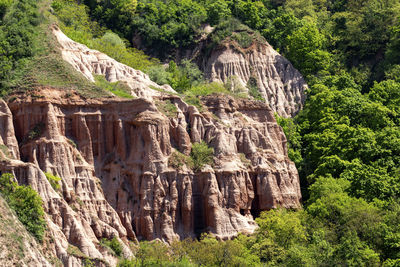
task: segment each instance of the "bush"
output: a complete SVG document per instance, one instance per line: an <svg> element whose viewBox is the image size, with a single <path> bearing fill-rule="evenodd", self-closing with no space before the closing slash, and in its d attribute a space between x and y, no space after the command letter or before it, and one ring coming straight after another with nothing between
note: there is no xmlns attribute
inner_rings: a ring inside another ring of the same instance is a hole
<svg viewBox="0 0 400 267"><path fill-rule="evenodd" d="M213 163L213 157L214 149L209 147L208 146L203 140L202 142L198 143L194 143L192 146L191 156L193 161L194 169L196 170L200 170L204 165L209 164L209 165Z"/></svg>
<svg viewBox="0 0 400 267"><path fill-rule="evenodd" d="M259 91L256 78L252 77L251 76L247 83L247 86L249 91L249 95L253 97L256 100L264 101L264 99Z"/></svg>
<svg viewBox="0 0 400 267"><path fill-rule="evenodd" d="M164 67L161 65L154 65L156 66L152 66L147 69L146 72L148 74L150 79L160 85L169 84L170 74L170 73L166 71Z"/></svg>
<svg viewBox="0 0 400 267"><path fill-rule="evenodd" d="M109 240L104 238L101 241L101 245L102 245L109 248L114 252L116 256L120 257L122 254L122 246L118 240L117 237L113 237L113 238Z"/></svg>
<svg viewBox="0 0 400 267"><path fill-rule="evenodd" d="M75 41L84 44L90 48L98 50L108 55L118 61L135 69L143 71L152 66L159 64L158 60L147 56L141 51L131 47L127 47L126 45L128 41L122 39L116 34L110 31L107 31L96 22L91 21L89 17L87 8L84 4L79 4L74 1L64 0L57 0L52 3L52 6L60 22L60 28L66 35Z"/></svg>
<svg viewBox="0 0 400 267"><path fill-rule="evenodd" d="M13 175L5 173L0 178L0 191L3 195L12 210L16 212L18 218L28 231L39 241L43 241L45 231L46 223L44 218L45 214L42 205L42 200L36 191L29 186L20 186L13 180Z"/></svg>
<svg viewBox="0 0 400 267"><path fill-rule="evenodd" d="M50 183L54 190L56 190L56 191L60 189L60 186L59 181L61 181L61 178L48 172L45 172L45 175L47 179Z"/></svg>
<svg viewBox="0 0 400 267"><path fill-rule="evenodd" d="M213 82L211 83L204 83L193 87L189 89L186 93L190 95L199 96L205 96L210 95L216 93L229 94L229 91L225 88L223 84L218 82Z"/></svg>

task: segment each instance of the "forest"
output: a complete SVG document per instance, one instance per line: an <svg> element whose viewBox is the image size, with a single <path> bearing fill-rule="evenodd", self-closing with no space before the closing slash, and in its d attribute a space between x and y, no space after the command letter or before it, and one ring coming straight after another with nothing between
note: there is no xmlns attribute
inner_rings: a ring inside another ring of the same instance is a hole
<svg viewBox="0 0 400 267"><path fill-rule="evenodd" d="M140 242L134 259L121 259L119 266L356 266L400 266L400 2L395 0L176 0L54 0L51 4L54 16L62 29L70 38L107 54L119 61L147 73L158 84L169 83L178 93L184 93L190 101L197 102L196 97L216 93L231 93L222 85L207 83L198 67L188 60L178 60L179 51L195 46L203 24L214 26L213 40L216 45L238 27L246 27L257 33L293 64L305 78L309 87L304 108L293 118L276 118L288 138L289 154L299 171L303 198L303 208L299 210L278 209L264 212L256 220L259 227L252 236L239 235L235 240L219 241L206 234L198 240L177 241L170 246L157 242ZM36 28L42 18L36 13L37 5L31 1L0 0L0 89L3 96L18 86L24 78L23 74L41 51L36 45L36 37L41 34ZM249 36L243 36L244 43Z"/></svg>

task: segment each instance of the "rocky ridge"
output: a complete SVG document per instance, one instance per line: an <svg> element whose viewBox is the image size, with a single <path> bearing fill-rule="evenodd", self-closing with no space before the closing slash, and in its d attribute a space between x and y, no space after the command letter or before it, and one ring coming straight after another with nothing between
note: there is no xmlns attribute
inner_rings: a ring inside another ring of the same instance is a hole
<svg viewBox="0 0 400 267"><path fill-rule="evenodd" d="M50 234L55 238L51 248L66 266L81 266L85 257L71 254L69 249L73 244L98 265L115 264L117 259L99 244L99 239L117 237L123 245L127 240L158 239L170 242L175 239L198 236L202 232L209 232L221 239L231 238L239 232L252 233L256 227L254 217L261 211L278 207L296 208L300 205L301 197L298 174L294 164L287 156L286 138L274 118L273 112L265 103L216 95L202 98L202 109L186 103L179 97L148 88L154 85L145 75L135 71L128 75L127 67L119 63L118 68L101 53L93 50L79 50L74 46L82 46L68 39L69 52L73 51L72 65L90 79L86 72L104 74L109 81L135 79L131 75L138 75L147 81L137 80L139 87L132 87L132 94L143 97L131 100L114 99L84 99L75 93L48 88L38 88L34 97L16 94L8 104L0 100L0 144L7 147L7 153L1 152L0 171L13 173L20 183L31 185L43 198ZM195 172L186 166L175 168L171 166L170 159L178 151L189 156L192 143L204 141L214 149L214 166L207 165ZM43 172L50 172L62 178L60 191L54 191ZM170 104L176 107L174 114L165 114L157 107L156 102L162 105ZM124 256L131 256L130 250L124 244ZM87 60L93 57L92 52L104 60ZM98 73L91 66L97 66Z"/></svg>
<svg viewBox="0 0 400 267"><path fill-rule="evenodd" d="M228 39L209 52L211 53L199 52L206 47L209 40L205 39L204 43L197 49L192 57L196 57L206 77L211 81L228 82L233 79L239 83L241 87L246 87L251 78L255 79L259 91L273 111L284 117L292 117L297 114L304 104L307 85L304 79L298 70L296 70L290 62L276 51L266 42L261 42L256 40L247 48L241 47L236 41ZM196 56L197 52L200 56Z"/></svg>

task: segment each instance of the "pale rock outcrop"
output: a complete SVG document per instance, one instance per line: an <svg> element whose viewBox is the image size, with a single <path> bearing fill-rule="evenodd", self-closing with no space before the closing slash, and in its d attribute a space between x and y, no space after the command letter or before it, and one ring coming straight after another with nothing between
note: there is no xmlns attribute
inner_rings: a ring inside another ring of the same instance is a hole
<svg viewBox="0 0 400 267"><path fill-rule="evenodd" d="M136 97L141 97L150 98L159 95L159 91L153 89L154 88L165 91L175 92L169 85L160 86L149 79L149 76L140 71L123 64L96 50L90 49L84 45L76 42L67 37L58 27L53 26L52 29L54 35L59 43L62 56L64 60L72 65L74 69L84 75L90 81L95 82L94 75L101 75L105 76L106 80L110 82L114 82L118 81L125 82L127 86L131 89L131 94Z"/></svg>
<svg viewBox="0 0 400 267"><path fill-rule="evenodd" d="M267 42L263 43L254 43L249 48L243 49L233 41L222 44L210 52L209 56L203 58L200 64L207 78L212 81L228 82L231 79L236 79L241 86L245 87L251 77L255 78L260 92L273 111L278 113L280 116L289 117L294 116L303 106L305 99L305 91L307 87L306 83L300 72L293 67L291 63L272 48Z"/></svg>

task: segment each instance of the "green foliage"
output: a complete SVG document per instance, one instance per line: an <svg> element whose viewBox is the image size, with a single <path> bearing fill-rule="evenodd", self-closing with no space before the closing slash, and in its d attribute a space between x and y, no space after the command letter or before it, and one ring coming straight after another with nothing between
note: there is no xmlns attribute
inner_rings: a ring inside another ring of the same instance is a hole
<svg viewBox="0 0 400 267"><path fill-rule="evenodd" d="M291 35L287 39L288 44L287 49L287 55L296 68L301 69L304 75L316 74L320 71L327 71L330 67L331 56L329 52L322 50L325 46L326 40L324 35L320 33L316 24L308 22L304 22L304 24L299 28L293 31Z"/></svg>
<svg viewBox="0 0 400 267"><path fill-rule="evenodd" d="M40 23L40 19L37 9L36 1L22 0L17 1L2 1L0 4L0 18L4 17L0 22L0 86L1 94L4 94L9 88L9 82L14 76L16 71L23 69L28 62L37 52L37 47L35 42L35 38L38 33L36 26ZM3 15L7 9L7 13L3 16Z"/></svg>
<svg viewBox="0 0 400 267"><path fill-rule="evenodd" d="M240 153L239 155L241 162L245 165L243 166L250 167L252 165L251 161L248 159L247 159L245 154L244 153Z"/></svg>
<svg viewBox="0 0 400 267"><path fill-rule="evenodd" d="M106 91L108 91L117 96L124 98L132 99L133 97L130 93L130 89L128 86L121 82L114 82L112 83L107 81L104 76L100 75L96 75L94 76L96 83L96 85Z"/></svg>
<svg viewBox="0 0 400 267"><path fill-rule="evenodd" d="M255 100L264 101L264 99L259 91L259 90L256 78L254 77L250 77L247 83L247 87L249 91L249 95L255 99Z"/></svg>
<svg viewBox="0 0 400 267"><path fill-rule="evenodd" d="M12 4L12 0L0 0L0 19L2 19L7 10L11 5Z"/></svg>
<svg viewBox="0 0 400 267"><path fill-rule="evenodd" d="M61 180L61 178L48 172L45 172L45 175L47 179L50 183L54 190L60 190L61 187L59 183Z"/></svg>
<svg viewBox="0 0 400 267"><path fill-rule="evenodd" d="M297 166L300 166L300 164L302 160L302 156L300 152L301 146L301 137L298 130L298 125L294 122L292 118L287 118L281 117L276 114L275 115L276 120L278 124L278 125L282 127L283 130L288 141L288 155L291 160L295 162Z"/></svg>
<svg viewBox="0 0 400 267"><path fill-rule="evenodd" d="M87 256L77 247L73 245L69 244L67 249L67 253L73 256L80 258L86 258Z"/></svg>
<svg viewBox="0 0 400 267"><path fill-rule="evenodd" d="M166 244L156 241L151 242L145 241L141 242L138 250L135 256L136 258L135 265L124 265L127 266L168 266L170 261L170 257L168 252L168 247Z"/></svg>
<svg viewBox="0 0 400 267"><path fill-rule="evenodd" d="M213 157L214 149L209 147L208 146L203 140L202 142L198 143L194 143L192 146L191 157L193 160L194 169L198 171L199 170L206 164L211 165L213 162Z"/></svg>
<svg viewBox="0 0 400 267"><path fill-rule="evenodd" d="M39 241L43 241L43 239L45 232L46 223L44 218L45 214L42 204L42 200L36 191L29 186L20 186L14 181L14 177L10 174L5 173L1 175L0 180L0 191L12 210L16 212L18 218L28 231Z"/></svg>
<svg viewBox="0 0 400 267"><path fill-rule="evenodd" d="M187 93L188 95L201 96L205 96L213 94L229 94L229 91L225 88L223 84L218 82L214 82L210 83L203 83L196 86L193 86Z"/></svg>
<svg viewBox="0 0 400 267"><path fill-rule="evenodd" d="M126 45L128 42L123 40L116 34L110 31L106 31L104 27L99 26L97 22L90 20L87 7L83 4L79 4L72 0L56 0L58 1L53 1L52 6L58 19L60 22L60 26L64 33L73 40L86 45L90 48L98 50L106 54L120 62L125 64L135 69L144 71L153 66L159 64L158 60L151 58L144 54L144 52ZM129 5L129 2L136 2L135 1L129 0L121 1L119 5ZM114 0L115 4L118 1Z"/></svg>
<svg viewBox="0 0 400 267"><path fill-rule="evenodd" d="M118 240L117 237L113 237L113 238L109 240L104 238L100 240L102 241L99 243L103 246L110 248L116 256L120 257L122 254L123 250L122 246Z"/></svg>

